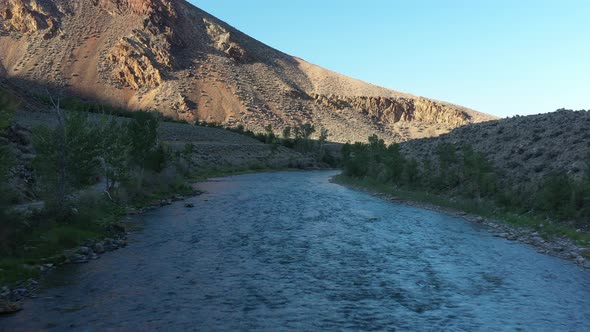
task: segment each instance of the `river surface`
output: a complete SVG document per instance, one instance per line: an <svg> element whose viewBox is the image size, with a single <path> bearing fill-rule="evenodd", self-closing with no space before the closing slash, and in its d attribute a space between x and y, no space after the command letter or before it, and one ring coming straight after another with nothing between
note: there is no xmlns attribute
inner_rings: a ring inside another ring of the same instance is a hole
<svg viewBox="0 0 590 332"><path fill-rule="evenodd" d="M263 173L215 179L198 185L207 193L187 200L196 206L190 209L180 202L134 218L143 228L132 236L128 248L107 254L89 264L63 267L51 275L38 299L28 301L23 312L14 316L0 318L0 331L153 331L325 331L329 330L416 331L444 330L459 331L590 331L590 273L567 261L537 253L533 248L493 236L485 229L461 219L431 211L385 201L329 182L333 171Z"/></svg>

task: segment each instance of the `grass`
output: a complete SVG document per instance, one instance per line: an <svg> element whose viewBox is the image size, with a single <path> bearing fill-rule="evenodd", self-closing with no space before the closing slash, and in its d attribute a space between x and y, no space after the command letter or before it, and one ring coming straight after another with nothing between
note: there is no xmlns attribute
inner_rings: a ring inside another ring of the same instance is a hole
<svg viewBox="0 0 590 332"><path fill-rule="evenodd" d="M123 213L123 208L105 199L97 198L83 197L76 203L79 213L65 220L59 221L47 214L38 213L28 218L24 219L22 224L28 224L29 226L23 227L10 240L10 244L0 258L0 285L10 284L31 278L36 278L40 275L39 264L64 262L63 251L83 244L90 240L103 238L109 236L108 225L118 222Z"/></svg>
<svg viewBox="0 0 590 332"><path fill-rule="evenodd" d="M586 245L590 244L590 233L578 233L573 229L563 225L557 224L548 220L547 216L539 214L517 214L510 211L505 211L501 209L492 202L483 200L479 201L457 197L449 197L418 190L410 190L397 188L391 185L378 182L374 180L348 177L341 174L334 177L334 181L341 184L375 192L389 194L399 198L405 201L430 205L441 207L448 210L461 211L471 214L500 221L515 227L524 227L536 230L543 238L547 239L564 236L570 239L581 245Z"/></svg>

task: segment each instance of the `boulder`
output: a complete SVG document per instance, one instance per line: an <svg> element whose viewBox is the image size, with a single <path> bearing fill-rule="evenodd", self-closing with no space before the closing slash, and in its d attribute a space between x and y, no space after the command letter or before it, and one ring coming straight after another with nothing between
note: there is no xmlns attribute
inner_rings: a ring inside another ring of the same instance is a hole
<svg viewBox="0 0 590 332"><path fill-rule="evenodd" d="M18 303L10 302L4 300L0 300L0 314L6 314L15 313L22 310L22 306Z"/></svg>
<svg viewBox="0 0 590 332"><path fill-rule="evenodd" d="M97 242L94 246L93 248L95 253L101 254L105 252L105 248L103 243L101 242Z"/></svg>

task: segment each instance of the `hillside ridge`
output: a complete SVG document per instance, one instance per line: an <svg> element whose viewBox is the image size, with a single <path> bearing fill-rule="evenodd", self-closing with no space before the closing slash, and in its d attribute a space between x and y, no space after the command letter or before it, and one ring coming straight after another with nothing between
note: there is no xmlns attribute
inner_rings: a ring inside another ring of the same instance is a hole
<svg viewBox="0 0 590 332"><path fill-rule="evenodd" d="M230 126L242 125L258 132L269 124L278 131L287 126L309 123L329 130L331 140L342 142L364 140L373 133L378 133L390 142L438 135L463 125L491 120L495 117L455 105L384 88L333 72L271 48L185 1L155 0L83 0L74 2L62 0L0 0L0 76L17 90L28 91L33 83L42 86L28 94L40 94L47 87L101 103L133 109L155 109L179 119L220 123Z"/></svg>

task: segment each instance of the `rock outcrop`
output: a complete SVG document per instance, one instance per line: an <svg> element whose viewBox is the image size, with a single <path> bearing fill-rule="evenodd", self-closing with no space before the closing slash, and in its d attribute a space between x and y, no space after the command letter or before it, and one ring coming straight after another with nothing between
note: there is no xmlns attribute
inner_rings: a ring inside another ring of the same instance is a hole
<svg viewBox="0 0 590 332"><path fill-rule="evenodd" d="M25 34L30 34L45 30L43 34L43 39L48 39L54 35L59 25L59 17L58 12L53 4L49 2L38 0L0 0L0 16L4 21L3 28L9 31L13 31Z"/></svg>
<svg viewBox="0 0 590 332"><path fill-rule="evenodd" d="M156 61L157 55L147 45L140 43L137 39L127 38L122 38L115 46L109 55L109 59L114 66L113 77L122 83L136 90L158 87L162 82L162 75L159 69L160 63Z"/></svg>
<svg viewBox="0 0 590 332"><path fill-rule="evenodd" d="M441 103L423 98L417 98L413 99L407 98L383 97L369 97L363 96L359 97L349 96L328 96L315 94L311 96L318 104L336 111L341 111L347 109L351 109L365 114L371 118L385 124L394 124L400 122L408 122L419 121L425 124L440 124L455 127L461 126L469 123L471 118L469 114L456 108L441 104Z"/></svg>
<svg viewBox="0 0 590 332"><path fill-rule="evenodd" d="M212 42L214 47L236 61L240 62L244 62L248 61L248 54L239 44L232 40L232 34L226 29L212 20L205 18L203 20L206 26L206 30Z"/></svg>
<svg viewBox="0 0 590 332"><path fill-rule="evenodd" d="M140 15L150 15L156 13L160 13L166 16L175 16L175 12L173 4L173 1L169 0L91 0L95 5L107 11L113 15L117 15L129 13Z"/></svg>

